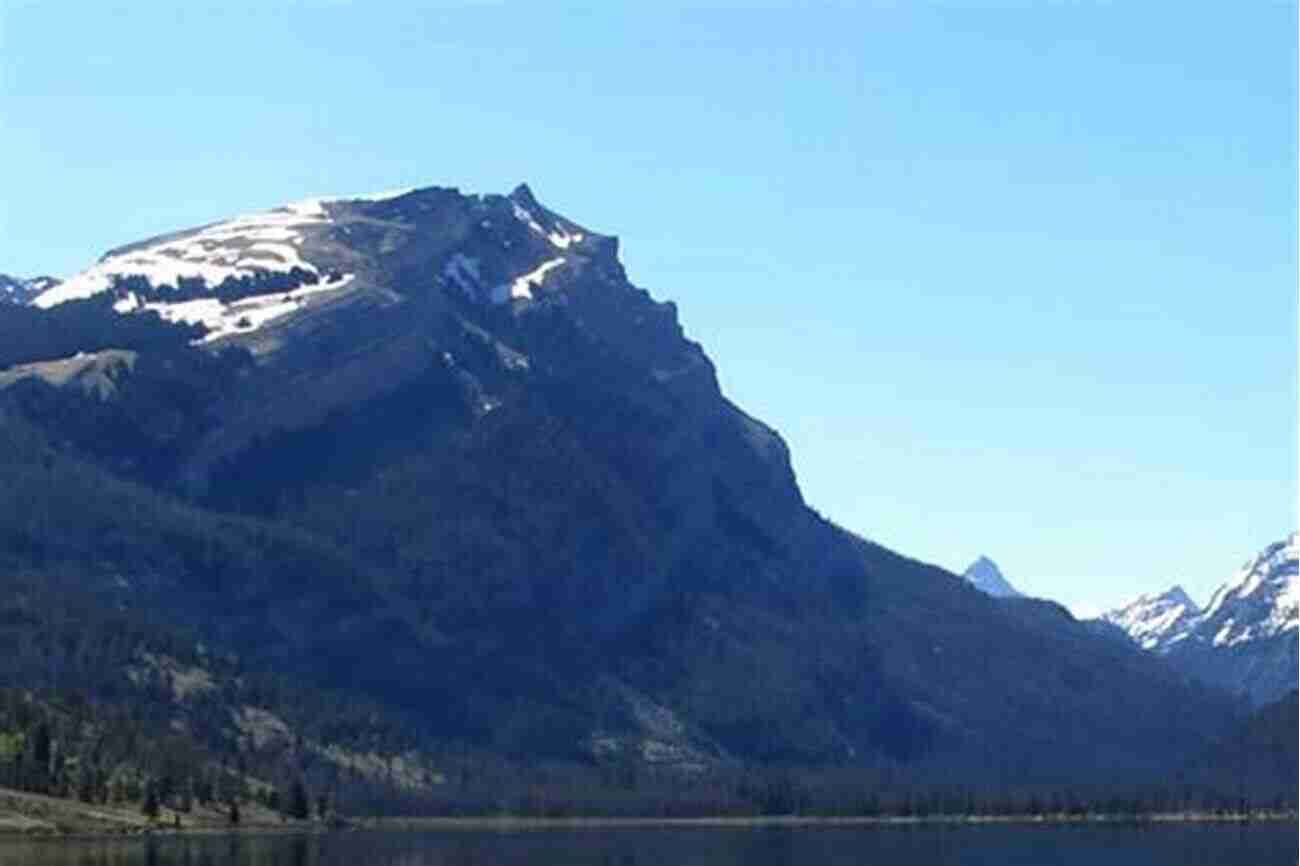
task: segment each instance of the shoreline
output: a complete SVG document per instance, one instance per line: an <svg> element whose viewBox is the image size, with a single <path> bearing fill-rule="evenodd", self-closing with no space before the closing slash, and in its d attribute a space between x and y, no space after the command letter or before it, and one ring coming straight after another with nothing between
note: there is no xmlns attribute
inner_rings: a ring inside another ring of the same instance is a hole
<svg viewBox="0 0 1300 866"><path fill-rule="evenodd" d="M897 826L1064 825L1233 824L1296 822L1300 817L1296 812L1261 811L1249 814L1177 813L1154 813L1146 815L1093 814L1089 815L946 815L924 816L825 816L803 815L743 816L715 816L680 818L658 817L577 817L555 818L515 816L448 817L391 817L354 820L347 829L353 831L498 830L689 828L713 829L764 827L888 827Z"/></svg>
<svg viewBox="0 0 1300 866"><path fill-rule="evenodd" d="M177 837L319 835L339 833L500 832L539 832L563 830L748 829L781 828L953 828L991 826L1054 827L1079 826L1227 825L1297 823L1300 817L1296 811L1260 811L1247 814L1235 813L1164 812L1141 815L1112 814L865 816L776 815L760 816L648 817L537 817L506 815L445 817L421 816L353 817L331 826L318 821L302 822L256 821L235 827L205 821L179 828L165 823L150 825L136 818L113 827L97 826L77 827L75 819L55 826L18 826L0 819L0 844L11 841L123 840ZM103 810L96 817L109 818Z"/></svg>

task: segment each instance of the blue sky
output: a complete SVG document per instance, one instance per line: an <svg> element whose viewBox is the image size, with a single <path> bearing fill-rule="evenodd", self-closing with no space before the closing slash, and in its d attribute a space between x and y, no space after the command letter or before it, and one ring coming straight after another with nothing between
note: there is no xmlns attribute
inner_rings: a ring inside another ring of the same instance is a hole
<svg viewBox="0 0 1300 866"><path fill-rule="evenodd" d="M304 196L435 184L502 193L524 179L553 210L619 236L633 281L680 305L684 326L715 358L726 393L787 437L807 500L838 523L909 554L957 569L984 552L1023 588L1088 611L1179 581L1201 601L1250 553L1294 527L1296 487L1296 10L1285 4L792 4L601 4L594 10L540 3L197 5L2 3L0 7L0 272L69 274L119 243Z"/></svg>

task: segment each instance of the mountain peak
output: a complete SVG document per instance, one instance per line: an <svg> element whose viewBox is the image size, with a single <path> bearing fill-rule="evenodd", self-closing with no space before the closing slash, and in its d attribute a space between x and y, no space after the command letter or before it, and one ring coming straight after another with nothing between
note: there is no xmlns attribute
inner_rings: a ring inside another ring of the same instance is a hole
<svg viewBox="0 0 1300 866"><path fill-rule="evenodd" d="M1201 610L1178 584L1162 592L1142 595L1125 605L1105 613L1099 618L1123 629L1135 643L1144 649L1163 653L1174 643L1187 637L1197 620Z"/></svg>
<svg viewBox="0 0 1300 866"><path fill-rule="evenodd" d="M981 555L966 569L962 576L967 581L982 592L995 597L1019 597L1023 595L1009 583L995 562L986 556Z"/></svg>
<svg viewBox="0 0 1300 866"><path fill-rule="evenodd" d="M1166 656L1204 680L1249 696L1256 703L1272 700L1294 686L1297 634L1300 630L1300 577L1296 576L1300 549L1295 532L1285 539L1268 545L1216 590L1208 605L1201 611L1178 585L1160 594L1143 595L1126 605L1104 614L1101 619L1122 628L1139 647Z"/></svg>
<svg viewBox="0 0 1300 866"><path fill-rule="evenodd" d="M542 761L590 753L596 774L609 758L708 767L714 759L929 767L951 753L956 766L984 767L990 753L1043 775L1180 753L1224 712L1154 664L1114 658L1113 646L1079 631L1067 616L1008 616L937 569L850 536L805 505L780 436L726 399L705 350L685 336L674 306L633 285L613 256L612 241L536 203L526 188L509 197L431 188L392 197L307 200L154 238L115 251L71 287L101 297L83 307L13 316L56 323L85 314L115 349L122 334L140 345L135 366L96 357L87 373L114 387L89 395L78 347L49 363L76 370L78 391L17 379L0 430L0 481L16 478L19 501L57 482L56 512L41 522L0 509L0 534L39 556L21 569L77 557L70 584L133 575L132 607L204 626L213 644L410 714L429 741ZM995 564L982 556L968 577L986 593L1015 594ZM1105 690L1038 672L1094 670ZM898 652L872 653L861 635L865 619ZM208 330L164 328L149 313L175 321L197 320ZM60 471L50 475L47 443L60 443ZM1075 719L1063 739L1041 721ZM871 700L842 700L846 688Z"/></svg>
<svg viewBox="0 0 1300 866"><path fill-rule="evenodd" d="M1253 639L1270 637L1288 631L1300 630L1300 579L1298 565L1300 550L1297 534L1293 532L1287 538L1269 545L1243 565L1234 576L1216 591L1203 614L1205 637L1216 646L1233 646Z"/></svg>
<svg viewBox="0 0 1300 866"><path fill-rule="evenodd" d="M532 208L541 206L529 186L526 182L520 182L512 191L508 197L514 202L523 206Z"/></svg>

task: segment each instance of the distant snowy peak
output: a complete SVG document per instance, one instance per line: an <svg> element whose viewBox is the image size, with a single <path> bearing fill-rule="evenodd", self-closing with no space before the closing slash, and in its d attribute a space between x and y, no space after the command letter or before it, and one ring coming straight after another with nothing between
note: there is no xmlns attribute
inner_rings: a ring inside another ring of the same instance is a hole
<svg viewBox="0 0 1300 866"><path fill-rule="evenodd" d="M1198 612L1185 594L1176 589L1158 596L1145 597L1101 617L1103 622L1122 628L1140 648L1164 656L1170 663L1201 680L1243 697L1258 706L1278 699L1295 688L1300 629L1297 534L1293 533L1285 539L1270 545L1246 563L1214 593L1206 608Z"/></svg>
<svg viewBox="0 0 1300 866"><path fill-rule="evenodd" d="M1192 627L1196 624L1200 609L1180 586L1175 586L1163 593L1142 596L1125 606L1103 614L1101 619L1117 626L1125 631L1134 642L1144 649L1160 653L1166 651L1173 643L1185 638Z"/></svg>
<svg viewBox="0 0 1300 866"><path fill-rule="evenodd" d="M1292 533L1288 538L1270 545L1242 566L1234 577L1216 591L1203 615L1199 631L1202 637L1216 646L1231 646L1300 629L1300 578L1297 573L1300 550L1297 533Z"/></svg>
<svg viewBox="0 0 1300 866"><path fill-rule="evenodd" d="M962 577L976 588L989 595L996 597L1019 597L1023 595L1009 583L995 563L985 556L981 556L967 568Z"/></svg>
<svg viewBox="0 0 1300 866"><path fill-rule="evenodd" d="M1286 539L1270 545L1242 566L1234 576L1217 590L1206 608L1201 611L1179 586L1159 595L1142 596L1125 606L1104 614L1101 619L1119 626L1143 649L1165 654L1183 643L1222 648L1239 646L1300 629L1300 580L1297 576L1297 562L1300 546L1295 532Z"/></svg>
<svg viewBox="0 0 1300 866"><path fill-rule="evenodd" d="M30 303L42 293L59 284L60 280L49 276L41 276L27 279L15 277L5 274L0 274L0 303L23 305Z"/></svg>

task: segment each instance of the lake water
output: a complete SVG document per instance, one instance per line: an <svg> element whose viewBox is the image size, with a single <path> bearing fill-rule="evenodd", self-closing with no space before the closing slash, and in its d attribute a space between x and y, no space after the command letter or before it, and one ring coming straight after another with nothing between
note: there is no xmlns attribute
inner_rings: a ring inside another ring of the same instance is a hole
<svg viewBox="0 0 1300 866"><path fill-rule="evenodd" d="M504 831L461 830L411 833L347 833L324 836L220 836L180 838L89 840L0 840L0 866L235 866L579 866L1144 866L1295 866L1297 862L1297 826L1276 822L1268 825L1169 825L1134 827L1031 826L842 828L818 827L563 829Z"/></svg>

